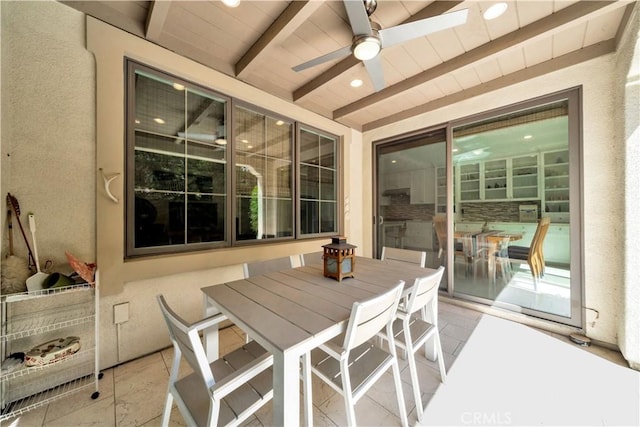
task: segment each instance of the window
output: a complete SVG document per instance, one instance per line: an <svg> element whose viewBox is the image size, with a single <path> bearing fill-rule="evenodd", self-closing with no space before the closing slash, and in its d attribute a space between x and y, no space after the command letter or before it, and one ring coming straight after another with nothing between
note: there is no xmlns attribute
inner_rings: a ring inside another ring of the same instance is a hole
<svg viewBox="0 0 640 427"><path fill-rule="evenodd" d="M226 96L134 62L127 61L127 174L126 257L181 252L282 239L304 238L338 233L338 138L283 117L237 101Z"/></svg>
<svg viewBox="0 0 640 427"><path fill-rule="evenodd" d="M234 107L236 187L236 240L272 239L293 236L293 177L292 173L293 161L293 124L282 119L270 117L241 106Z"/></svg>
<svg viewBox="0 0 640 427"><path fill-rule="evenodd" d="M337 139L302 126L299 133L300 149L299 181L300 185L300 235L306 235L332 233L336 233L338 229L337 222L337 193L336 189L337 177L336 161L337 145Z"/></svg>

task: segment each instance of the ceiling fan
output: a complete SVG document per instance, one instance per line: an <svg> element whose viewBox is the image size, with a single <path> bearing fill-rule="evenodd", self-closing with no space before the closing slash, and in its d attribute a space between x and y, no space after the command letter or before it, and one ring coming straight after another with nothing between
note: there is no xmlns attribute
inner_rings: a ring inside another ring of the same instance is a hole
<svg viewBox="0 0 640 427"><path fill-rule="evenodd" d="M383 29L375 22L369 19L377 8L377 0L344 0L345 7L354 36L351 46L344 47L293 67L294 71L298 72L329 61L353 54L356 59L362 60L376 91L383 89L385 85L381 62L378 56L382 49L449 28L466 23L468 13L468 9L448 13L438 16L424 19Z"/></svg>

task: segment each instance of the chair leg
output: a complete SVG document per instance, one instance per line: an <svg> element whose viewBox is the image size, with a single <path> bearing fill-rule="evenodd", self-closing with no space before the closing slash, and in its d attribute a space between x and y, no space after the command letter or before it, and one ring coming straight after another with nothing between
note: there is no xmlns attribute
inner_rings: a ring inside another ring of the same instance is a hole
<svg viewBox="0 0 640 427"><path fill-rule="evenodd" d="M402 427L408 427L408 423L407 416L402 389L402 385L399 367L397 357L394 357L392 367L397 398L401 421Z"/></svg>
<svg viewBox="0 0 640 427"><path fill-rule="evenodd" d="M420 387L418 379L417 367L415 359L415 350L413 347L411 338L409 333L405 328L405 341L407 344L407 350L410 374L415 403L416 405L416 412L418 421L420 421L422 417L424 410L422 403Z"/></svg>
<svg viewBox="0 0 640 427"><path fill-rule="evenodd" d="M169 392L168 390L167 395L165 402L165 406L163 412L161 423L161 427L168 427L172 408L173 401L173 397L170 391Z"/></svg>
<svg viewBox="0 0 640 427"><path fill-rule="evenodd" d="M308 427L313 427L313 415L312 392L311 364L311 356L309 351L302 356L302 371L303 383L304 405L304 410L305 420Z"/></svg>
<svg viewBox="0 0 640 427"><path fill-rule="evenodd" d="M438 333L437 329L434 335L438 359L441 378L442 383L445 383L446 379L446 370L445 365L442 348L440 338L439 331Z"/></svg>
<svg viewBox="0 0 640 427"><path fill-rule="evenodd" d="M355 407L355 402L353 398L352 391L348 369L348 361L343 359L340 363L341 369L343 398L344 398L347 421L348 426L356 426Z"/></svg>

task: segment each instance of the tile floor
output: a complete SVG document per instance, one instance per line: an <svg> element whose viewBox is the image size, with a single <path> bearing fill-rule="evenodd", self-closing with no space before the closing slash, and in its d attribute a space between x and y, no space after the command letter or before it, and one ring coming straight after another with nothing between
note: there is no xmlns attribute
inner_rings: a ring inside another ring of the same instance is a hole
<svg viewBox="0 0 640 427"><path fill-rule="evenodd" d="M127 363L105 370L100 381L100 397L94 401L89 398L90 391L78 393L4 422L3 426L51 427L100 426L128 427L139 426L151 427L160 425L162 411L172 355L172 347ZM439 317L441 336L446 367L450 368L483 314L451 304L441 303ZM390 371L356 404L356 416L360 426L388 426L399 425L398 413L392 376ZM338 426L347 425L342 397L314 377L313 391L314 411L314 426ZM423 404L427 403L437 391L440 384L437 363L418 357ZM416 425L415 406L412 395L407 361L401 360L404 396L410 425ZM244 343L244 334L235 326L220 331L221 352L226 352ZM271 404L267 404L256 415L245 422L244 426L267 426L272 424ZM600 347L592 346L584 350L594 352L616 363L626 365L620 354ZM186 425L178 410L174 408L169 425L180 426ZM557 337L570 345L565 337Z"/></svg>

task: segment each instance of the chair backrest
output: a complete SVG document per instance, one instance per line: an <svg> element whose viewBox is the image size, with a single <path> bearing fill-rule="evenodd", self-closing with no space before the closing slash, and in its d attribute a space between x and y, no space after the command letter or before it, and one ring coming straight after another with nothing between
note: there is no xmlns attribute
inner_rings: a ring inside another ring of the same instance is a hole
<svg viewBox="0 0 640 427"><path fill-rule="evenodd" d="M391 324L395 317L396 311L404 285L403 280L388 291L364 301L356 302L353 304L351 314L347 328L343 348L346 352L372 338L386 326Z"/></svg>
<svg viewBox="0 0 640 427"><path fill-rule="evenodd" d="M444 214L436 214L433 218L433 224L436 234L440 248L446 248L446 244L447 240L446 238L447 234L447 230L446 215Z"/></svg>
<svg viewBox="0 0 640 427"><path fill-rule="evenodd" d="M412 250L387 247L382 248L381 260L388 260L405 262L419 265L424 268L426 264L426 251L418 251Z"/></svg>
<svg viewBox="0 0 640 427"><path fill-rule="evenodd" d="M442 277L445 269L444 266L441 266L432 273L424 277L416 278L413 286L410 292L409 298L406 307L407 314L412 314L420 310L428 304L437 301L437 294Z"/></svg>
<svg viewBox="0 0 640 427"><path fill-rule="evenodd" d="M291 257L283 257L266 260L248 263L244 263L243 268L244 273L244 277L247 278L276 271L286 270L292 268L292 264Z"/></svg>
<svg viewBox="0 0 640 427"><path fill-rule="evenodd" d="M181 354L187 361L193 370L200 375L208 388L214 385L215 381L207 360L206 353L203 346L196 328L192 327L173 311L168 305L162 294L156 297L168 328L171 341L174 347L174 360L178 360ZM224 320L226 316L220 315L220 321Z"/></svg>
<svg viewBox="0 0 640 427"><path fill-rule="evenodd" d="M530 258L535 257L542 254L542 247L544 239L546 236L550 223L550 217L542 217L539 221L531 243L528 257Z"/></svg>
<svg viewBox="0 0 640 427"><path fill-rule="evenodd" d="M302 262L302 265L311 265L318 264L322 265L323 263L323 252L321 251L317 251L317 252L302 254L301 258Z"/></svg>

